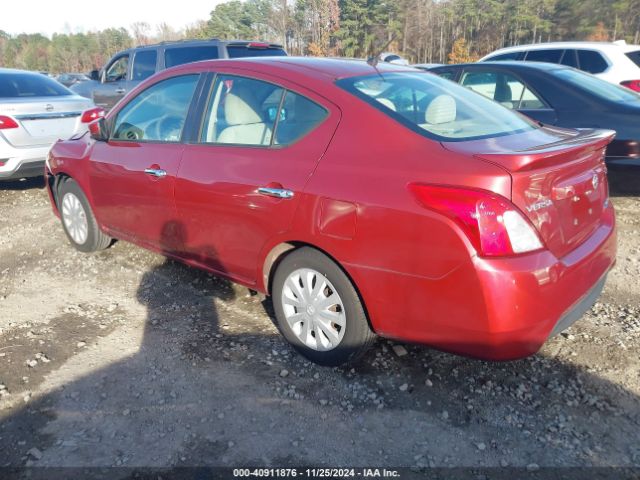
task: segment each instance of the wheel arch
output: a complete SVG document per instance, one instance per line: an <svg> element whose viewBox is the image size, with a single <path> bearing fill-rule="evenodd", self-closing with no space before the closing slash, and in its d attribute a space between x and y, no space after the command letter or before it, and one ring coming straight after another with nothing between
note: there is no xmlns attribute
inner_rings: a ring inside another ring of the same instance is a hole
<svg viewBox="0 0 640 480"><path fill-rule="evenodd" d="M273 278L278 266L287 255L301 248L308 247L318 251L334 262L347 277L351 283L363 307L368 324L372 331L376 331L370 317L366 302L358 285L351 274L342 264L338 259L329 252L315 244L304 241L293 240L282 242L273 247L265 257L263 264L261 281L262 279L263 287L264 291L267 295L271 295Z"/></svg>

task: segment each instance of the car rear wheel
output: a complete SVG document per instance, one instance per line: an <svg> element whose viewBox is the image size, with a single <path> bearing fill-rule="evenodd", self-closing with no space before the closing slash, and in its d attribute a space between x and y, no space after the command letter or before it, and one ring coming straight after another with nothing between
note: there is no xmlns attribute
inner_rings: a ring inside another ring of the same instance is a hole
<svg viewBox="0 0 640 480"><path fill-rule="evenodd" d="M84 252L92 252L102 250L108 247L112 243L112 238L103 233L100 229L86 197L79 185L73 180L69 178L61 183L58 193L58 205L62 221L63 228L71 244L78 250Z"/></svg>
<svg viewBox="0 0 640 480"><path fill-rule="evenodd" d="M277 268L273 280L272 297L279 330L298 352L313 362L327 366L335 366L355 360L365 352L375 340L376 336L371 330L361 301L351 281L335 262L314 248L305 247L294 251L286 256Z"/></svg>

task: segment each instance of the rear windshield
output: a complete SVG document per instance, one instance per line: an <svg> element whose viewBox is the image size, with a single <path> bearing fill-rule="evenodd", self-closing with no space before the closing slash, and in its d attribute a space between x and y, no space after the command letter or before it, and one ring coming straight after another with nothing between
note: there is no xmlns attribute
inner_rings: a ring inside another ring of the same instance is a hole
<svg viewBox="0 0 640 480"><path fill-rule="evenodd" d="M637 51L629 52L626 53L627 57L631 60L639 67L640 67L640 50Z"/></svg>
<svg viewBox="0 0 640 480"><path fill-rule="evenodd" d="M286 52L281 48L254 48L246 46L227 46L227 49L229 58L255 57L260 56L287 56Z"/></svg>
<svg viewBox="0 0 640 480"><path fill-rule="evenodd" d="M589 74L573 69L569 69L562 68L549 71L556 76L565 80L576 87L603 99L619 103L640 103L640 95L629 89L608 82Z"/></svg>
<svg viewBox="0 0 640 480"><path fill-rule="evenodd" d="M0 73L0 98L19 98L42 97L50 97L72 95L73 93L61 84L54 80L42 74L22 73Z"/></svg>
<svg viewBox="0 0 640 480"><path fill-rule="evenodd" d="M165 67L168 68L179 65L198 61L215 59L219 58L218 47L207 45L205 46L197 46L185 47L167 48L165 51Z"/></svg>
<svg viewBox="0 0 640 480"><path fill-rule="evenodd" d="M478 139L505 135L536 129L537 125L522 116L480 95L449 81L428 73L401 72L389 74L347 78L336 82L340 86L411 129L430 138L447 141L457 141Z"/></svg>

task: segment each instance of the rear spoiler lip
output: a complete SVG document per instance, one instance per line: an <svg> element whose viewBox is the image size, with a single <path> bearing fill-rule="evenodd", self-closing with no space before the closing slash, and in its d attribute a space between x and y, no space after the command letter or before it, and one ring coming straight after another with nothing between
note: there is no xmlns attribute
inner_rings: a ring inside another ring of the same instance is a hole
<svg viewBox="0 0 640 480"><path fill-rule="evenodd" d="M603 149L614 139L616 132L612 130L596 129L576 129L577 135L548 144L539 146L529 149L475 154L474 157L501 166L511 172L519 172L552 166L558 163L582 158L587 154ZM505 159L510 159L508 168L504 163ZM503 159L502 163L499 159Z"/></svg>

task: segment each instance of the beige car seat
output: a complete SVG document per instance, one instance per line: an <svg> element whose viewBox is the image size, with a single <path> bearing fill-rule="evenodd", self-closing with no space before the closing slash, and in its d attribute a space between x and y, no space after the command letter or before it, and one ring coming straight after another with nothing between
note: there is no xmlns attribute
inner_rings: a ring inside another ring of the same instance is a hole
<svg viewBox="0 0 640 480"><path fill-rule="evenodd" d="M221 131L217 139L217 143L252 145L268 145L271 141L271 130L268 125L264 122L260 112L260 106L252 91L246 87L242 86L237 86L225 97L224 109L225 119L228 126Z"/></svg>

